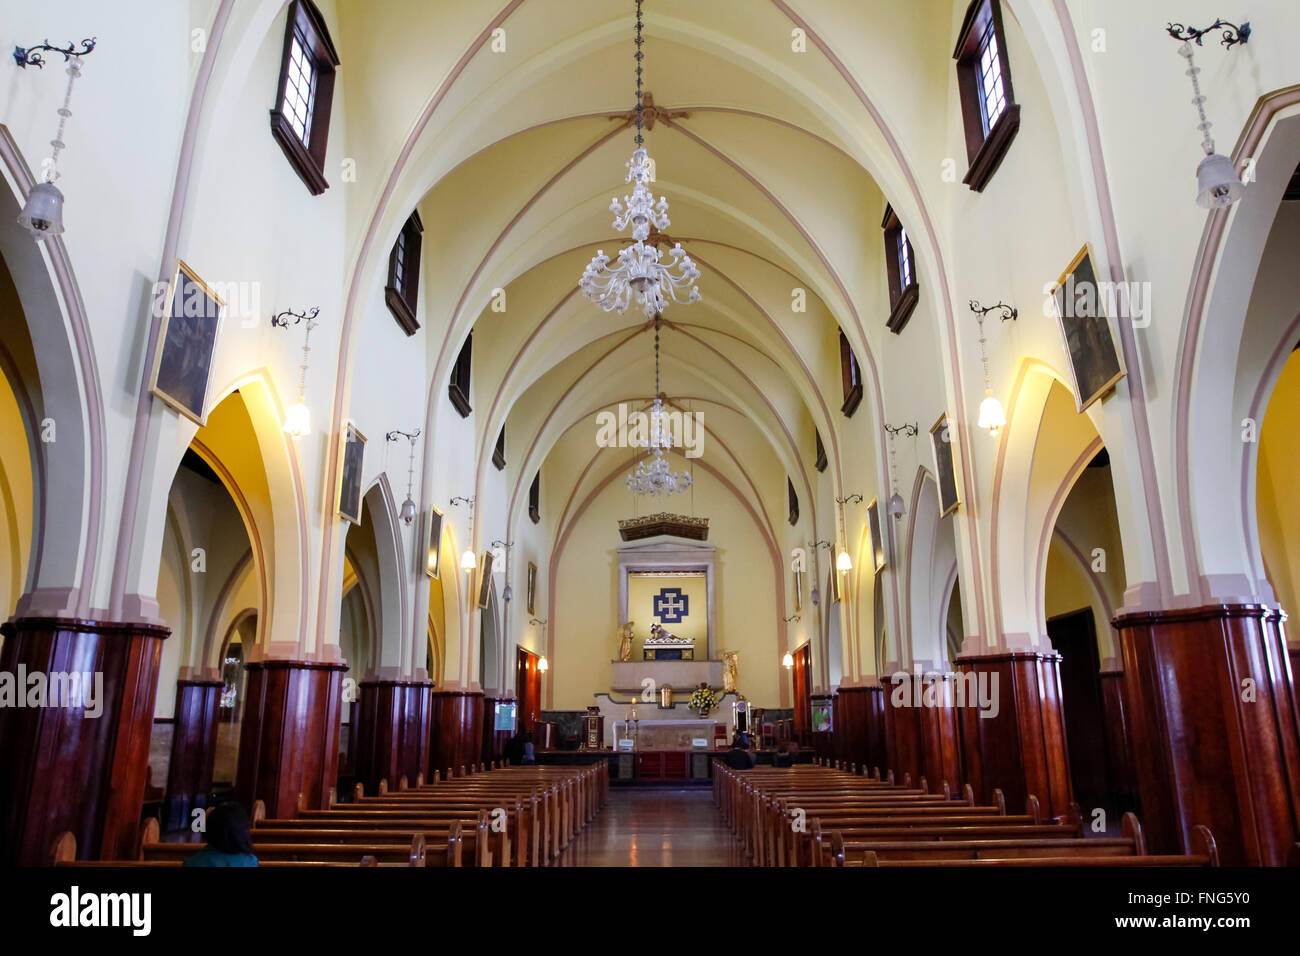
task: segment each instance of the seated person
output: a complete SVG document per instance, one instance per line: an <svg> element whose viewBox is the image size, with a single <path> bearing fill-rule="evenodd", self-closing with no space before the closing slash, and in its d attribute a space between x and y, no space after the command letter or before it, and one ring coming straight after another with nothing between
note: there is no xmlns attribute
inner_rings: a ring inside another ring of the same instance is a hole
<svg viewBox="0 0 1300 956"><path fill-rule="evenodd" d="M795 762L790 742L782 740L778 746L773 761L773 766L778 767L793 767Z"/></svg>
<svg viewBox="0 0 1300 956"><path fill-rule="evenodd" d="M230 802L213 807L207 814L205 835L207 843L205 848L187 857L183 862L183 866L228 867L258 867L258 861L253 853L251 832L248 819L242 807L238 803Z"/></svg>
<svg viewBox="0 0 1300 956"><path fill-rule="evenodd" d="M723 759L729 768L737 770L748 770L755 766L756 760L753 754L749 753L747 742L744 735L737 733L733 739L731 748Z"/></svg>

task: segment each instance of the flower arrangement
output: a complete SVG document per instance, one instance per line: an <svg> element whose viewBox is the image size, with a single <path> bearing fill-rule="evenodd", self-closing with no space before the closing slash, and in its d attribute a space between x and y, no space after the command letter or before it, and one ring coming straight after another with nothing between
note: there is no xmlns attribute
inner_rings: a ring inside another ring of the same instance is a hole
<svg viewBox="0 0 1300 956"><path fill-rule="evenodd" d="M715 694L707 685L702 683L690 696L688 704L689 708L694 711L702 718L707 716L718 704L718 700Z"/></svg>

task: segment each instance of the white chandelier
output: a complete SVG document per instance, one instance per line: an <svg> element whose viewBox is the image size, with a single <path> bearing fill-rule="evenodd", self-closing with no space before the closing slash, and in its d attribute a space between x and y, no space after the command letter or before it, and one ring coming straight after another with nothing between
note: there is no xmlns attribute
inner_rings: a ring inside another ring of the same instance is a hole
<svg viewBox="0 0 1300 956"><path fill-rule="evenodd" d="M654 166L644 146L643 130L642 49L642 29L641 0L637 0L636 42L636 148L627 164L628 173L625 181L634 184L631 195L612 199L609 209L615 214L614 227L622 233L631 224L633 243L619 252L615 262L600 249L584 271L579 284L581 291L606 312L615 311L622 315L635 300L647 317L654 317L671 303L690 304L701 299L697 284L699 269L677 242L663 260L656 245L646 243L652 226L662 232L670 226L667 198L656 199L649 187Z"/></svg>
<svg viewBox="0 0 1300 956"><path fill-rule="evenodd" d="M674 447L671 430L666 421L663 406L663 398L659 390L660 318L657 314L654 318L655 326L655 396L649 416L649 434L645 446L650 452L627 477L627 486L634 494L659 497L684 492L691 488L693 479L689 472L673 473L664 453Z"/></svg>

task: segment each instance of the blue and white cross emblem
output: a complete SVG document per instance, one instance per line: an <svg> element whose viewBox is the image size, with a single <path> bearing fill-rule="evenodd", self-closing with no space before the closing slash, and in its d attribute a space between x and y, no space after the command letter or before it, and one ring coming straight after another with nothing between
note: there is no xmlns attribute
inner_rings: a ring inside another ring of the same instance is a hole
<svg viewBox="0 0 1300 956"><path fill-rule="evenodd" d="M662 588L653 599L653 615L666 624L680 623L689 613L689 599L680 588Z"/></svg>

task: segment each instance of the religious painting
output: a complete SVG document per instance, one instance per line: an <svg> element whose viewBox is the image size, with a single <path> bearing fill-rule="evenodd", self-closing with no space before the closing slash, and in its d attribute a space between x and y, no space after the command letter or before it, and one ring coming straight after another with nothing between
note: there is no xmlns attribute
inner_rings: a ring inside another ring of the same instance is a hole
<svg viewBox="0 0 1300 956"><path fill-rule="evenodd" d="M873 498L867 508L868 525L872 551L873 571L878 572L885 567L886 559L886 554L880 519L878 498Z"/></svg>
<svg viewBox="0 0 1300 956"><path fill-rule="evenodd" d="M440 572L440 547L444 517L443 513L436 507L432 507L428 519L428 530L426 552L426 575L431 578L438 579Z"/></svg>
<svg viewBox="0 0 1300 956"><path fill-rule="evenodd" d="M959 505L959 501L955 473L953 442L954 435L945 412L930 430L935 461L939 500L940 516L945 516L955 511Z"/></svg>
<svg viewBox="0 0 1300 956"><path fill-rule="evenodd" d="M169 405L200 426L204 425L207 417L212 365L226 304L182 261L178 259L174 276L169 286L152 376L151 391Z"/></svg>
<svg viewBox="0 0 1300 956"><path fill-rule="evenodd" d="M492 579L491 578L494 561L492 551L485 551L481 557L479 572L479 584L477 600L477 608L484 609L488 607Z"/></svg>
<svg viewBox="0 0 1300 956"><path fill-rule="evenodd" d="M802 610L804 571L798 568L793 571L794 603L794 611L797 613Z"/></svg>
<svg viewBox="0 0 1300 956"><path fill-rule="evenodd" d="M813 732L831 732L833 728L833 717L832 700L828 697L812 697L811 702L811 723Z"/></svg>
<svg viewBox="0 0 1300 956"><path fill-rule="evenodd" d="M528 564L527 573L526 590L527 610L530 615L536 614L535 604L537 573L537 567L535 563L530 561Z"/></svg>
<svg viewBox="0 0 1300 956"><path fill-rule="evenodd" d="M686 660L697 649L703 657L708 646L708 617L707 572L692 570L631 570L627 576L628 599L627 616L634 624L635 638L645 652L644 641L656 637L690 641L679 648L665 646L664 650L655 652L656 659L667 659L675 654Z"/></svg>
<svg viewBox="0 0 1300 956"><path fill-rule="evenodd" d="M350 421L346 426L341 436L342 444L337 514L350 522L359 525L361 521L362 495L362 473L366 438Z"/></svg>
<svg viewBox="0 0 1300 956"><path fill-rule="evenodd" d="M1110 392L1126 372L1104 307L1116 301L1108 291L1113 285L1100 286L1097 279L1089 248L1086 243L1051 289L1051 299L1067 356L1077 408L1080 413Z"/></svg>

